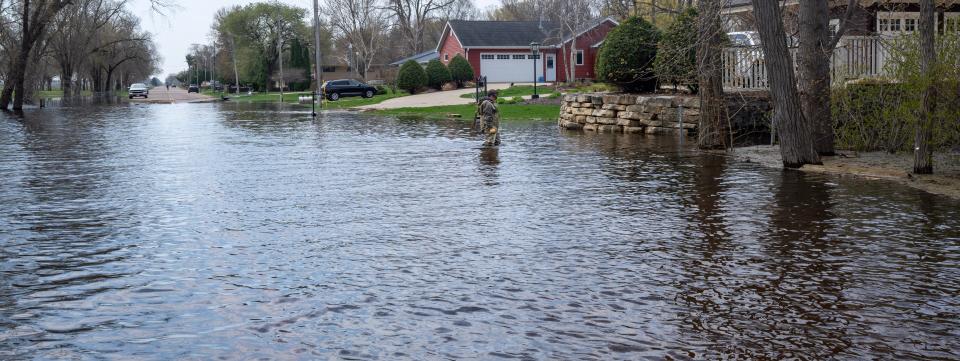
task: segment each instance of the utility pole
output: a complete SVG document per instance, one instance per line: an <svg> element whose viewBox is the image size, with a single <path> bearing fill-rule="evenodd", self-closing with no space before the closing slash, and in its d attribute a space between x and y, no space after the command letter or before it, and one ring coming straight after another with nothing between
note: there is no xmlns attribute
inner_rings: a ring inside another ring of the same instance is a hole
<svg viewBox="0 0 960 361"><path fill-rule="evenodd" d="M319 12L319 0L313 0L314 42L315 68L315 82L314 97L322 100L322 96L320 93L320 89L322 82L321 43ZM314 98L314 105L313 116L317 115L315 108L317 102Z"/></svg>
<svg viewBox="0 0 960 361"><path fill-rule="evenodd" d="M283 56L282 51L283 43L282 39L278 39L278 49L279 69L279 73L280 103L283 103L284 89L283 91L284 85L283 62Z"/></svg>

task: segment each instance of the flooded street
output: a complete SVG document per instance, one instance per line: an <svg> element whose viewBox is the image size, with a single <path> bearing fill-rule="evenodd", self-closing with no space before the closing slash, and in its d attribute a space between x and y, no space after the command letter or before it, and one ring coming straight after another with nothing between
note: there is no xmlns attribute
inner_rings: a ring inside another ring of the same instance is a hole
<svg viewBox="0 0 960 361"><path fill-rule="evenodd" d="M483 150L466 122L399 119L352 113L329 113L314 121L307 111L234 104L176 104L35 110L23 120L0 114L0 360L41 359L377 359L381 360L512 359L550 360L675 359L960 359L960 202L887 182L788 172L703 154L667 138L558 131L554 121L505 122L501 149Z"/></svg>

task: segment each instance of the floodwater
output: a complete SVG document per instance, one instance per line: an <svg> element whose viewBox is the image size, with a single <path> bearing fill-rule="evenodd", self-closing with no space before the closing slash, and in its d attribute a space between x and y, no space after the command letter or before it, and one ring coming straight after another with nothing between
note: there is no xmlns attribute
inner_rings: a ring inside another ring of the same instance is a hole
<svg viewBox="0 0 960 361"><path fill-rule="evenodd" d="M503 147L483 150L465 122L398 119L351 113L329 113L314 121L301 110L222 104L65 108L34 110L23 120L0 114L0 359L141 359L374 359L387 360L526 359L547 360L680 359L959 359L960 351L960 202L889 183L782 171L698 153L668 138L562 132L551 121L505 122Z"/></svg>

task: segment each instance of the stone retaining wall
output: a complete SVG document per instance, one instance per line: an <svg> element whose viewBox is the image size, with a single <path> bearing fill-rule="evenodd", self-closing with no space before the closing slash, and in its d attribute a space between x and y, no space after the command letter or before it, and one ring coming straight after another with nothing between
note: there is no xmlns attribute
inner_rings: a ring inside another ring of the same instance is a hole
<svg viewBox="0 0 960 361"><path fill-rule="evenodd" d="M561 107L559 125L566 129L592 131L676 135L680 134L689 135L695 130L699 121L699 99L695 96L641 95L619 94L571 94L564 97Z"/></svg>
<svg viewBox="0 0 960 361"><path fill-rule="evenodd" d="M565 96L562 103L558 125L566 129L592 131L676 135L695 135L700 117L699 100L697 96L686 95L626 94L572 94ZM730 94L727 98L728 113L735 134L760 133L769 131L769 116L771 105L766 94L756 94L748 96L741 94Z"/></svg>

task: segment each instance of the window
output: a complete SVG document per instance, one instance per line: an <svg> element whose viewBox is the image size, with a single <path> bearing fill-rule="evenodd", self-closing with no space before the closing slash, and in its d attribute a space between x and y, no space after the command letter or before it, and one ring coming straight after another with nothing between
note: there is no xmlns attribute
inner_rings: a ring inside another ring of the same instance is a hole
<svg viewBox="0 0 960 361"><path fill-rule="evenodd" d="M877 12L877 31L882 35L896 35L904 32L908 33L917 31L919 27L919 12Z"/></svg>
<svg viewBox="0 0 960 361"><path fill-rule="evenodd" d="M916 31L917 27L917 19L907 18L909 19L904 19L903 31L907 32L912 32Z"/></svg>
<svg viewBox="0 0 960 361"><path fill-rule="evenodd" d="M513 55L513 59L516 60L522 60L526 59L526 56L521 54L522 55Z"/></svg>
<svg viewBox="0 0 960 361"><path fill-rule="evenodd" d="M529 59L540 59L540 54L531 54L530 56L529 54Z"/></svg>
<svg viewBox="0 0 960 361"><path fill-rule="evenodd" d="M482 54L481 57L481 59L486 60L490 60L495 59L494 55L490 54Z"/></svg>
<svg viewBox="0 0 960 361"><path fill-rule="evenodd" d="M323 72L332 73L332 72L336 72L336 67L334 66L323 66L322 69Z"/></svg>
<svg viewBox="0 0 960 361"><path fill-rule="evenodd" d="M554 64L554 58L552 57L548 57L546 61L546 65L547 69L553 69L555 65Z"/></svg>
<svg viewBox="0 0 960 361"><path fill-rule="evenodd" d="M576 65L584 65L584 51L582 50L578 50L576 54Z"/></svg>
<svg viewBox="0 0 960 361"><path fill-rule="evenodd" d="M444 53L444 61L449 61L449 55L448 53Z"/></svg>
<svg viewBox="0 0 960 361"><path fill-rule="evenodd" d="M832 38L836 36L836 35L839 30L840 20L838 19L830 19L828 28L829 26L830 37Z"/></svg>
<svg viewBox="0 0 960 361"><path fill-rule="evenodd" d="M500 60L508 60L510 59L510 55L497 55L497 59Z"/></svg>

